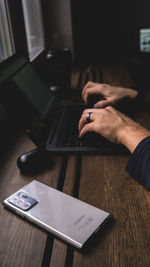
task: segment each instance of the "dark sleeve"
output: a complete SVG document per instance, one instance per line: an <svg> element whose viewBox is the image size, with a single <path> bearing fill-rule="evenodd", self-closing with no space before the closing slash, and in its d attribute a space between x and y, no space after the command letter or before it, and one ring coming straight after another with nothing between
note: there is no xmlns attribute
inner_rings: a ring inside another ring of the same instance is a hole
<svg viewBox="0 0 150 267"><path fill-rule="evenodd" d="M138 145L131 156L127 164L126 168L127 170L130 174L133 177L141 184L145 187L150 190L150 136L149 136L145 138L138 144Z"/></svg>

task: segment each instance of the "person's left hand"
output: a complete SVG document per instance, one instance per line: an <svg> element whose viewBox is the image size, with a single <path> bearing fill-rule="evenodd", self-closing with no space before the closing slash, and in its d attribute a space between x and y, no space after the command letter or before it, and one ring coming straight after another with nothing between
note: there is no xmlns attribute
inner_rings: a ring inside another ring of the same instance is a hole
<svg viewBox="0 0 150 267"><path fill-rule="evenodd" d="M94 104L94 108L104 108L108 106L113 106L125 99L131 100L136 98L136 97L138 93L137 91L130 88L125 88L116 86L112 86L107 84L102 83L88 82L84 87L82 91L82 97L86 105L88 104L89 98L90 96L95 95L99 95L100 98L103 98L98 101L98 102Z"/></svg>

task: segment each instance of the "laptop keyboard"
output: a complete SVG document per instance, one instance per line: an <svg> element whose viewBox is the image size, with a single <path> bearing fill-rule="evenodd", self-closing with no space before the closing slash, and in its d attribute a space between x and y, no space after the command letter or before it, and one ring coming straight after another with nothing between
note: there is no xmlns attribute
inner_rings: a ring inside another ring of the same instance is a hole
<svg viewBox="0 0 150 267"><path fill-rule="evenodd" d="M107 146L107 143L110 147L110 142L108 141L104 138L100 136L100 135L93 132L90 132L81 138L79 138L78 124L82 113L84 109L84 106L80 106L76 105L78 106L69 106L69 109L65 111L64 121L63 119L60 129L61 127L61 130L58 136L56 146L61 147L95 147L100 146L102 145Z"/></svg>
<svg viewBox="0 0 150 267"><path fill-rule="evenodd" d="M56 145L60 147L62 146L67 147L79 146L79 141L78 134L79 136L78 129L78 123L84 108L79 106L69 106L66 110L64 115L63 118L64 118L61 124L61 129L58 136L57 143Z"/></svg>

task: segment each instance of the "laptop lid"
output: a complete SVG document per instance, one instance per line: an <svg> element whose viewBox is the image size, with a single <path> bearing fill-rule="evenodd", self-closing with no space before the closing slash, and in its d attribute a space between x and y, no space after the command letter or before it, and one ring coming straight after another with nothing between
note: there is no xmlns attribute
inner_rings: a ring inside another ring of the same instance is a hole
<svg viewBox="0 0 150 267"><path fill-rule="evenodd" d="M40 147L45 145L48 137L51 126L53 122L54 116L57 112L61 105L60 101L50 92L48 88L31 65L27 63L24 67L19 70L16 74L12 76L9 82L9 93L10 93L9 97L11 100L13 108L20 122L22 122L23 127L28 135L37 146Z"/></svg>

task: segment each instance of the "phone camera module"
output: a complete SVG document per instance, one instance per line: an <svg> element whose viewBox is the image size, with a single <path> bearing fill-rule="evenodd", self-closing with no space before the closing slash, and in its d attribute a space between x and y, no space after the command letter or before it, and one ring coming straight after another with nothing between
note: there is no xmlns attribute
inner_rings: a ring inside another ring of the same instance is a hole
<svg viewBox="0 0 150 267"><path fill-rule="evenodd" d="M32 208L34 205L38 203L38 201L34 198L26 193L22 191L21 192L17 192L16 195L13 196L9 199L7 200L11 203L20 209L25 210L23 211L27 211L27 210Z"/></svg>

